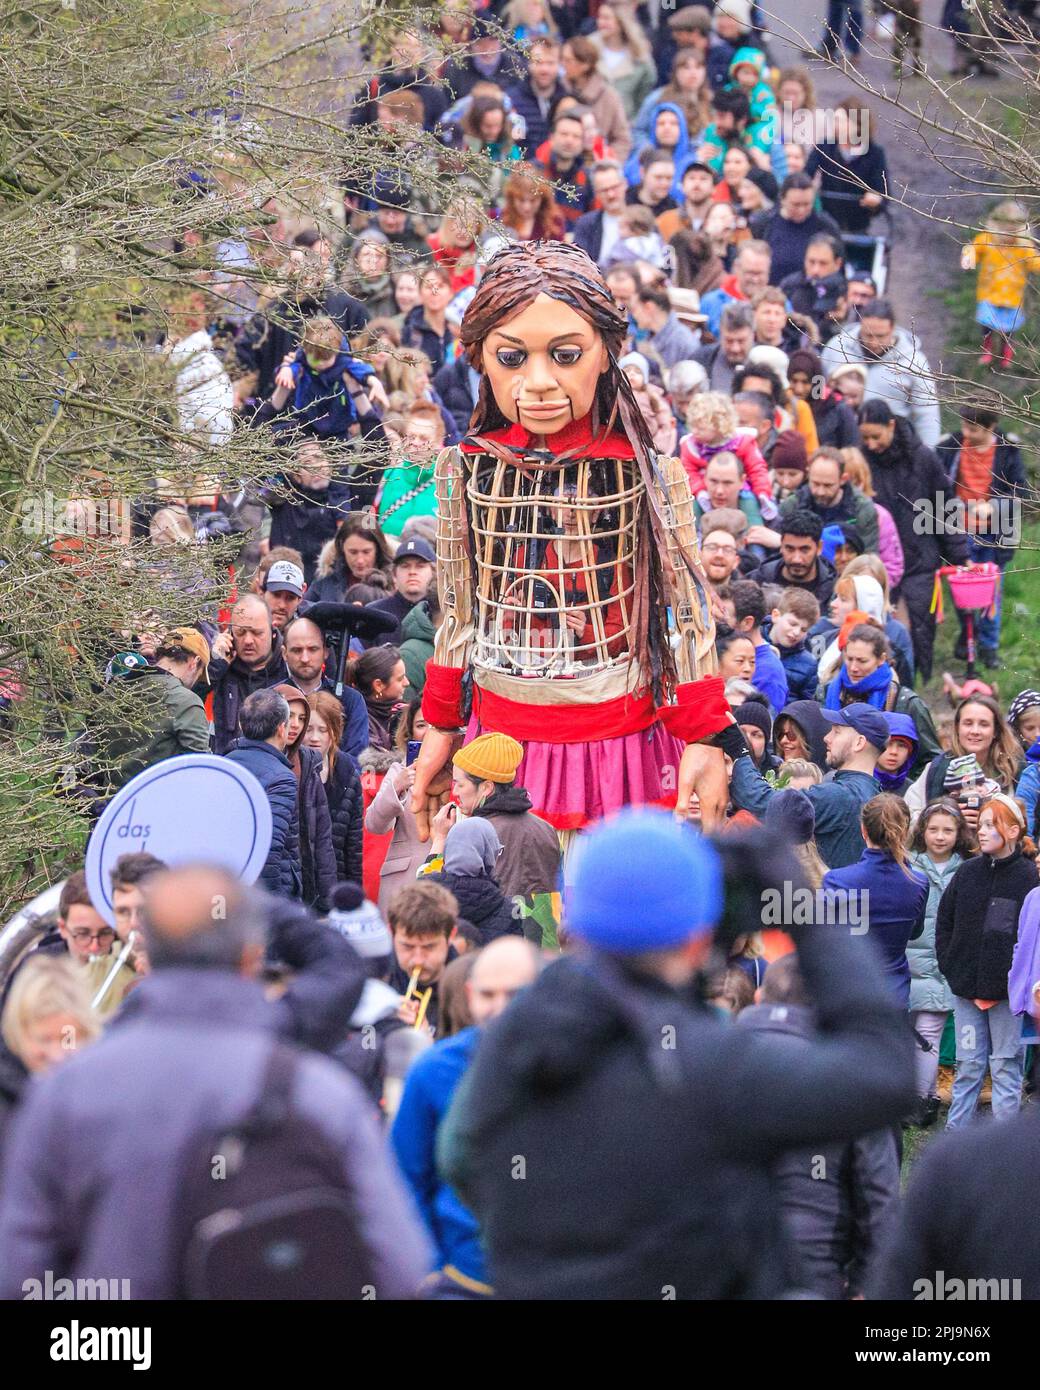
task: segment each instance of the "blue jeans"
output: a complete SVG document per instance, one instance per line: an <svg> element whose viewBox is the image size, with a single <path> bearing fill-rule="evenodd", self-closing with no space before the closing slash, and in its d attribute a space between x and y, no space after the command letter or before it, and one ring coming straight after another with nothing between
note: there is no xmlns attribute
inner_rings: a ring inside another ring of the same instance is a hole
<svg viewBox="0 0 1040 1390"><path fill-rule="evenodd" d="M822 48L828 55L832 55L845 38L845 46L850 56L857 56L860 51L864 24L863 13L859 0L829 0Z"/></svg>
<svg viewBox="0 0 1040 1390"><path fill-rule="evenodd" d="M972 1000L956 997L954 1009L957 1061L951 1104L946 1127L950 1130L966 1127L974 1117L988 1064L992 1083L992 1111L994 1119L1009 1119L1018 1113L1023 1079L1024 1055L1021 1018L1012 1014L1007 1000L1000 1001L987 1010L980 1010Z"/></svg>
<svg viewBox="0 0 1040 1390"><path fill-rule="evenodd" d="M989 609L975 614L974 627L977 648L997 651L1000 637L1002 609L1003 566L1008 562L1009 551L1003 547L986 545L970 535L968 541L970 558L973 563L993 561L1002 567L997 586L992 616ZM961 628L965 630L965 617L963 613L957 612Z"/></svg>

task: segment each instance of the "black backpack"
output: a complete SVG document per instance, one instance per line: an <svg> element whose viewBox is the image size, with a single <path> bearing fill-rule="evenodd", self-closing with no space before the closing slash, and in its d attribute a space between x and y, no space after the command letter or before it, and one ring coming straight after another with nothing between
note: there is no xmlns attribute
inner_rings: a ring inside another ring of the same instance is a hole
<svg viewBox="0 0 1040 1390"><path fill-rule="evenodd" d="M374 1288L372 1261L361 1231L341 1154L314 1123L293 1111L291 1097L300 1054L284 1043L275 1043L262 1077L259 1097L247 1115L232 1128L195 1137L186 1152L180 1189L178 1270L181 1298L197 1300L362 1299Z"/></svg>

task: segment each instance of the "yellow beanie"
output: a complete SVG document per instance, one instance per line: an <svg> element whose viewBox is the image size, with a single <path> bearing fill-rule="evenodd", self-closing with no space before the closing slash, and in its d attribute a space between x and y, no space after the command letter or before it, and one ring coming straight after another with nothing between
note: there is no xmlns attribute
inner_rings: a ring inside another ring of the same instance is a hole
<svg viewBox="0 0 1040 1390"><path fill-rule="evenodd" d="M503 733L493 732L480 736L466 745L455 754L453 761L456 768L479 779L499 783L512 782L524 754L524 749L518 741Z"/></svg>

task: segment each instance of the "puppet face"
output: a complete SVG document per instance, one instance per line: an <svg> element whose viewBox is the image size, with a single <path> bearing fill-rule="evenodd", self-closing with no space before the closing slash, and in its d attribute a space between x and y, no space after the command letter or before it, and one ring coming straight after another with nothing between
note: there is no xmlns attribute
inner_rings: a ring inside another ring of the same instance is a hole
<svg viewBox="0 0 1040 1390"><path fill-rule="evenodd" d="M608 351L599 333L574 310L542 293L527 307L489 334L482 348L483 366L499 409L508 420L518 422L535 435L554 435L573 421L581 420L590 412L600 376L608 369Z"/></svg>

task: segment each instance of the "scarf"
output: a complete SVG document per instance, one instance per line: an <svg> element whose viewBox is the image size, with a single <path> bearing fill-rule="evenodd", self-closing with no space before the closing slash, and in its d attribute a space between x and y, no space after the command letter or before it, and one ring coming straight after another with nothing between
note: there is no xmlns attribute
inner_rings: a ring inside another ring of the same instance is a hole
<svg viewBox="0 0 1040 1390"><path fill-rule="evenodd" d="M866 703L877 709L884 710L886 697L893 678L892 668L888 662L883 662L876 671L857 682L851 680L844 664L828 687L824 708L831 710L840 710L845 703L857 702ZM843 701L842 695L848 697Z"/></svg>
<svg viewBox="0 0 1040 1390"><path fill-rule="evenodd" d="M899 794L906 783L908 779L911 767L914 760L912 755L898 772L886 772L879 768L875 768L873 775L881 787L882 791Z"/></svg>

